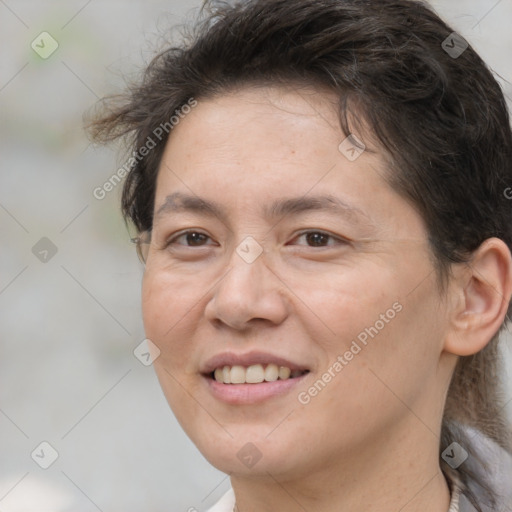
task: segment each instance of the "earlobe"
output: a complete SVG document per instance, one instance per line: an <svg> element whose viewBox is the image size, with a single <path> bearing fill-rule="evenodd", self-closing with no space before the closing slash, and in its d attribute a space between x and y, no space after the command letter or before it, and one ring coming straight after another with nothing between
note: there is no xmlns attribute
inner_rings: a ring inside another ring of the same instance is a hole
<svg viewBox="0 0 512 512"><path fill-rule="evenodd" d="M471 259L457 275L454 284L455 288L454 292L459 299L456 306L450 313L450 330L447 334L444 347L445 351L461 356L465 356L475 354L484 348L498 331L505 319L512 292L512 257L506 244L498 238L492 238L485 240L474 253Z"/></svg>

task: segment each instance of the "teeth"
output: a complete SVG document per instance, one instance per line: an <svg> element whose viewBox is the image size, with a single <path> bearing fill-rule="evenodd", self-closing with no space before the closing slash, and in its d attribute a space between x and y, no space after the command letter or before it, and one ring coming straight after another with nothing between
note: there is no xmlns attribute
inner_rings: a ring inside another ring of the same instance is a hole
<svg viewBox="0 0 512 512"><path fill-rule="evenodd" d="M264 381L265 372L262 365L258 364L256 365L252 365L247 368L245 378L246 383L260 383Z"/></svg>
<svg viewBox="0 0 512 512"><path fill-rule="evenodd" d="M270 364L265 368L264 379L265 381L272 382L277 380L279 376L279 370L276 364Z"/></svg>
<svg viewBox="0 0 512 512"><path fill-rule="evenodd" d="M230 377L231 383L236 384L241 384L246 382L246 372L243 366L234 366L231 368Z"/></svg>
<svg viewBox="0 0 512 512"><path fill-rule="evenodd" d="M283 380L285 380L289 378L291 374L291 370L289 368L281 366L279 369L279 378Z"/></svg>
<svg viewBox="0 0 512 512"><path fill-rule="evenodd" d="M251 383L272 382L279 379L284 380L301 376L304 372L300 370L295 370L292 372L290 368L281 366L279 367L275 364L269 364L265 367L259 363L248 367L237 365L232 367L226 366L215 369L214 374L214 379L218 382L226 384L238 384Z"/></svg>
<svg viewBox="0 0 512 512"><path fill-rule="evenodd" d="M231 383L230 370L229 366L224 366L222 370L222 377L220 378L215 377L217 381L226 383L227 384Z"/></svg>

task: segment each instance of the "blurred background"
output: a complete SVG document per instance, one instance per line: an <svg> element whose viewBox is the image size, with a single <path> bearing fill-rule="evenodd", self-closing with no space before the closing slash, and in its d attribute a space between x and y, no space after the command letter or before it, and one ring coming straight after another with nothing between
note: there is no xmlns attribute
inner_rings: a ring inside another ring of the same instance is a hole
<svg viewBox="0 0 512 512"><path fill-rule="evenodd" d="M209 465L182 431L169 408L151 366L145 366L133 353L144 338L140 309L141 268L119 211L120 185L101 196L96 193L124 162L116 150L92 147L82 129L82 114L103 96L123 87L123 77L135 78L168 35L168 28L192 20L198 12L201 1L23 0L0 0L0 277L0 511L5 512L112 512L205 510L229 488L229 478ZM442 0L430 2L452 27L470 42L494 70L512 106L512 0ZM510 349L504 349L508 372L505 377L510 400L506 410L512 423L512 359Z"/></svg>

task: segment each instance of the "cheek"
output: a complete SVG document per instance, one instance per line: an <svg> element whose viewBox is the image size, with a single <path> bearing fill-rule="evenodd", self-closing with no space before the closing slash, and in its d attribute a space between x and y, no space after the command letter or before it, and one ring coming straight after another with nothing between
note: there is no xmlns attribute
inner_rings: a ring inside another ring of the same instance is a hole
<svg viewBox="0 0 512 512"><path fill-rule="evenodd" d="M439 342L442 338L442 319L435 316L433 308L429 307L435 300L435 294L427 282L424 288L408 296L404 293L389 294L381 303L381 307L374 308L371 317L365 316L366 325L361 328L355 338L361 348L360 352L354 356L349 368L352 382L354 405L365 402L384 417L392 411L398 414L407 410L404 404L411 406L422 401L427 389L433 389L436 384L437 367L440 354ZM365 344L359 343L360 338L365 339ZM393 309L392 304L399 306Z"/></svg>
<svg viewBox="0 0 512 512"><path fill-rule="evenodd" d="M187 288L181 281L179 276L164 276L160 274L154 273L149 270L145 273L142 286L142 315L146 336L158 346L161 352L160 356L155 362L172 368L187 360L187 350L191 349L187 339L188 335L186 329L194 315L194 305L197 305L197 296L186 292Z"/></svg>
<svg viewBox="0 0 512 512"><path fill-rule="evenodd" d="M327 350L334 351L338 355L349 349L352 341L360 334L363 340L365 336L365 330L373 326L378 321L379 332L387 328L389 324L381 325L380 315L391 309L386 319L392 324L396 311L392 308L399 295L392 285L392 276L387 275L384 269L374 273L354 269L346 269L342 272L334 273L322 280L320 287L318 279L303 283L303 289L300 295L307 298L306 303L309 308L325 327Z"/></svg>
<svg viewBox="0 0 512 512"><path fill-rule="evenodd" d="M191 417L188 411L195 411L195 404L184 389L193 391L193 371L187 367L192 362L190 336L186 331L188 322L193 321L190 301L180 291L183 287L179 277L172 278L147 270L144 275L142 287L142 310L143 320L146 337L156 344L160 350L160 354L153 363L153 367L168 403L182 426L186 430Z"/></svg>
<svg viewBox="0 0 512 512"><path fill-rule="evenodd" d="M442 338L443 323L436 307L438 299L434 285L429 279L425 281L418 288L416 273L403 271L400 279L383 269L381 272L363 275L357 272L345 274L320 291L309 291L308 302L329 329L328 335L322 338L321 344L326 356L324 372L330 370L336 374L335 383L330 389L339 388L334 394L326 393L324 399L331 401L352 403L355 410L358 404L371 404L392 393L386 388L385 382L405 397L413 398L430 375L434 374L439 357L439 342ZM344 360L332 369L339 356ZM350 396L337 391L351 390Z"/></svg>

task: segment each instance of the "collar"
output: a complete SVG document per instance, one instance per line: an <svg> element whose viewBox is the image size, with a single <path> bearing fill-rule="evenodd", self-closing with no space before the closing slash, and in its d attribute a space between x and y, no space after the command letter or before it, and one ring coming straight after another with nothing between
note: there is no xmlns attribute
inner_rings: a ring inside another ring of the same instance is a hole
<svg viewBox="0 0 512 512"><path fill-rule="evenodd" d="M462 490L462 485L459 476L456 474L445 475L448 482L450 488L451 494L450 506L448 512L460 512L460 498Z"/></svg>

